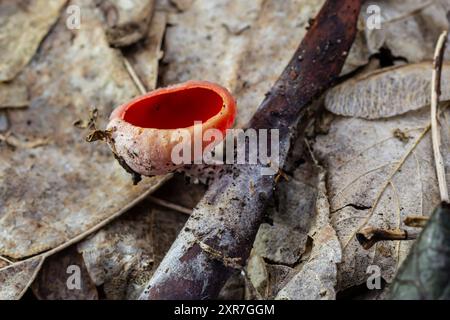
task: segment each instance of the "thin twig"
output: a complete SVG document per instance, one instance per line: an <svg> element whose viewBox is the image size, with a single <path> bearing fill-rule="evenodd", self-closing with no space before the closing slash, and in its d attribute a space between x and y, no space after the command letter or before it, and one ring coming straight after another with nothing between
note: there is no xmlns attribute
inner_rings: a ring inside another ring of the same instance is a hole
<svg viewBox="0 0 450 320"><path fill-rule="evenodd" d="M147 91L141 80L139 78L133 67L126 57L124 57L124 64L126 68L127 71L141 94L143 95L143 94L147 93Z"/></svg>
<svg viewBox="0 0 450 320"><path fill-rule="evenodd" d="M397 17L392 18L391 20L388 20L381 22L386 24L389 23L394 23L408 18L418 14L425 9L434 4L435 0L431 0L426 3L415 8L409 12L404 14Z"/></svg>
<svg viewBox="0 0 450 320"><path fill-rule="evenodd" d="M0 142L4 142L10 146L12 146L10 147L30 149L47 145L52 141L48 138L39 138L32 140L26 141L28 140L23 140L18 138L10 132L5 133L7 134L0 134Z"/></svg>
<svg viewBox="0 0 450 320"><path fill-rule="evenodd" d="M412 216L408 216L404 219L404 223L406 226L418 228L424 228L427 223L428 223L429 219L429 217L427 216L418 216L410 215Z"/></svg>
<svg viewBox="0 0 450 320"><path fill-rule="evenodd" d="M10 260L2 256L0 256L0 260L1 260L9 264L13 264L13 261Z"/></svg>
<svg viewBox="0 0 450 320"><path fill-rule="evenodd" d="M437 43L434 56L431 91L431 126L433 150L438 181L441 200L449 203L449 197L445 174L445 168L444 163L440 149L440 134L437 116L437 110L441 93L441 76L443 59L447 38L448 32L444 31L440 36Z"/></svg>
<svg viewBox="0 0 450 320"><path fill-rule="evenodd" d="M407 240L412 240L416 239L419 233L417 232L412 233L405 230L397 229L392 230L386 229L380 229L368 226L359 231L356 235L358 242L362 245L364 249L368 250L379 241Z"/></svg>
<svg viewBox="0 0 450 320"><path fill-rule="evenodd" d="M172 202L161 199L151 196L149 196L148 199L151 202L160 206L174 210L184 214L191 215L192 211L191 209L172 203Z"/></svg>

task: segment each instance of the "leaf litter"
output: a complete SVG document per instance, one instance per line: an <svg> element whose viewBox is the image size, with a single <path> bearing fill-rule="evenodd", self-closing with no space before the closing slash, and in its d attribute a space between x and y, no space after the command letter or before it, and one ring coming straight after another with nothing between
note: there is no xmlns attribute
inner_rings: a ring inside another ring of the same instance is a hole
<svg viewBox="0 0 450 320"><path fill-rule="evenodd" d="M75 246L71 246L66 250L57 253L45 259L41 269L31 287L34 294L39 300L95 300L99 299L99 293L94 283L91 279L88 273L82 257L77 251Z"/></svg>
<svg viewBox="0 0 450 320"><path fill-rule="evenodd" d="M2 48L2 53L0 57L0 82L9 81L13 79L18 75L31 59L39 45L59 16L61 10L68 0L56 0L51 2L43 0L25 1L22 0L18 1L2 1L0 4L0 48Z"/></svg>
<svg viewBox="0 0 450 320"><path fill-rule="evenodd" d="M137 186L130 186L130 179L111 156L106 146L84 143L83 132L72 125L75 120L85 117L93 104L97 107L101 116L105 119L112 109L136 95L137 90L124 66L121 53L109 47L102 27L100 14L91 2L82 0L70 2L80 6L83 12L83 28L75 31L66 28L63 16L44 41L30 65L18 76L27 86L30 96L30 107L24 111L8 111L10 130L15 136L31 139L51 138L51 143L37 148L16 148L0 145L0 173L6 183L1 185L0 234L0 254L17 262L1 270L0 274L21 269L21 265L28 267L30 263L22 263L17 260L52 250L59 250L85 237L124 212L163 183L168 177L157 177L145 179ZM41 264L30 264L38 269Z"/></svg>
<svg viewBox="0 0 450 320"><path fill-rule="evenodd" d="M389 281L408 250L410 243L380 243L367 253L355 242L354 235L362 223L383 227L402 227L402 217L423 214L436 202L437 193L427 131L427 116L420 110L429 101L427 89L409 91L414 93L405 104L399 98L392 109L387 109L385 104L392 96L381 97L370 91L382 87L383 81L391 77L398 88L419 88L426 85L429 72L423 59L432 58L432 49L442 26L446 25L439 4L397 4L393 1L379 1L390 20L387 30L374 30L370 35L361 30L351 51L343 73L348 73L363 65L384 46L395 56L420 64L392 68L402 71L399 75L386 68L358 78L350 87L352 79L331 91L335 103L328 110L349 116L375 119L371 121L333 115L328 135L319 135L311 147L328 173L317 181L318 172L305 176L301 165L290 174L290 181L280 182L277 201L268 212L269 221L262 226L255 243L253 262L247 266L247 271L259 297L290 299L333 299L338 291L365 282L367 264L381 264L385 278ZM320 2L303 0L282 2L262 1L223 4L219 1L157 1L151 26L140 41L122 51L148 90L156 83L157 67L167 14L169 23L164 46L165 55L160 74L163 85L194 78L201 78L222 83L237 95L240 110L237 126L244 125L291 54L299 40L297 36L320 7ZM88 24L95 37L82 31L65 30L62 18L45 40L32 62L18 77L28 88L30 109L48 104L56 109L45 116L63 113L65 120L57 128L64 133L48 145L29 150L5 149L0 155L18 153L40 157L42 152L51 150L52 155L41 162L40 171L46 171L41 164L46 162L58 172L66 172L53 165L51 157L64 157L68 150L60 145L76 141L77 161L70 159L69 164L87 170L80 154L96 155L106 166L89 164L90 176L96 170L107 178L112 174L127 187L120 190L136 195L145 191L129 191L129 178L101 147L81 146L83 133L68 133L74 120L85 117L92 105L98 106L104 118L112 109L138 92L124 67L121 53L109 47L103 31L104 16L101 10L84 1L72 1L88 9ZM139 292L142 279L151 276L151 269L159 263L187 217L147 203L145 208L139 208L94 234L78 246L88 274L110 298L132 298ZM55 247L55 243L72 244L64 241L67 226L39 216L39 229L61 227L50 234L52 244L42 247L32 243L17 249L23 253L16 256L0 252L7 261L0 259L0 277L7 275L10 285L2 296L17 298L23 294L42 265L41 255L21 262L17 260ZM35 112L9 110L5 118L14 136L32 141L53 136L46 122ZM64 270L65 261L81 258L73 246L61 252L64 257L47 260L53 270ZM33 289L41 297L64 295L57 286L37 288L40 278L49 274L45 263ZM423 43L396 47L399 32L395 29L421 35ZM182 200L192 187L175 185L176 192L166 199L188 207ZM239 294L244 283L238 274L226 295ZM95 198L111 199L111 179L106 179L108 193L95 191ZM128 200L115 198L117 216ZM91 60L84 64L72 56L79 51ZM70 84L57 76L62 70L72 75ZM30 117L37 117L27 128L17 128L17 122L25 123ZM21 172L34 168L35 163L27 160ZM148 267L140 277L132 270L143 270L139 260ZM53 47L52 43L64 44L66 53ZM92 64L97 56L103 56L104 63ZM128 231L122 237L117 233L119 227ZM98 272L104 265L112 268L106 272ZM61 93L74 92L69 98L61 97ZM72 199L64 198L64 204L74 204ZM44 79L36 81L36 74L44 74ZM376 104L370 104L375 95L380 99ZM299 201L297 196L306 192L304 200ZM141 239L154 239L143 246ZM445 162L449 163L449 153L444 153ZM64 275L61 271L57 281L61 283ZM130 257L136 254L143 258L135 260ZM100 50L92 56L94 45ZM267 68L267 60L272 61L272 68ZM59 186L56 177L50 184ZM329 207L324 205L327 192ZM67 109L75 112L69 118ZM22 216L28 207L22 205ZM84 192L85 199L93 194ZM447 139L443 144L450 147Z"/></svg>
<svg viewBox="0 0 450 320"><path fill-rule="evenodd" d="M366 270L369 265L379 265L384 279L390 282L410 247L410 242L380 242L370 250L364 250L355 239L356 232L368 225L373 227L389 229L404 228L408 231L408 227L402 225L406 215L427 215L439 201L437 185L431 154L431 142L428 134L429 122L429 114L423 110L392 118L387 121L382 119L371 121L361 119L337 117L333 122L328 135L317 137L314 149L318 157L328 171L327 181L332 219L332 223L337 233L343 249L343 261L339 266L339 278L338 289L344 289L364 282L367 277ZM410 141L406 143L396 138L392 133L399 128L411 136Z"/></svg>

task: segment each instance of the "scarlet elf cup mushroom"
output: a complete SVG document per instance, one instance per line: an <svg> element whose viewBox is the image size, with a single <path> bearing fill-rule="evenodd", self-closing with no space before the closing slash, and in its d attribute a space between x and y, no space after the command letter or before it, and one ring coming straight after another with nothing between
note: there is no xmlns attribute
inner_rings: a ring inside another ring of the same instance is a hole
<svg viewBox="0 0 450 320"><path fill-rule="evenodd" d="M185 150L190 150L190 158L194 158L195 137L201 123L201 133L210 130L217 130L221 135L215 135L213 140L201 138L201 149L210 149L221 142L226 133L226 130L232 127L236 114L236 102L228 90L216 84L203 81L190 81L165 88L158 89L137 98L117 108L112 112L107 129L110 133L110 138L108 142L114 153L118 156L136 173L146 176L158 175L176 171L186 164L173 159L174 151Z"/></svg>

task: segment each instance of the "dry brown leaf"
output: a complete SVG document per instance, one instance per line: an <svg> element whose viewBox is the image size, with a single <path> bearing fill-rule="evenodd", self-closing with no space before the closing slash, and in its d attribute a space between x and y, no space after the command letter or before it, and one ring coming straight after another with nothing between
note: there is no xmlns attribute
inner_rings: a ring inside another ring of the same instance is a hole
<svg viewBox="0 0 450 320"><path fill-rule="evenodd" d="M156 11L151 22L147 36L142 42L137 44L125 52L126 56L132 64L139 78L147 90L153 90L157 85L159 61L163 56L163 52L161 50L162 41L165 33L166 23L166 13L161 11Z"/></svg>
<svg viewBox="0 0 450 320"><path fill-rule="evenodd" d="M400 228L412 231L402 223L406 215L428 215L439 201L439 196L432 157L431 142L427 130L429 126L429 110L423 110L384 120L371 121L353 118L336 117L327 135L318 137L313 148L328 172L327 185L331 211L332 222L343 248L343 258L338 271L338 290L364 283L368 276L366 272L368 265L376 265L380 267L383 277L387 282L391 281L400 263L408 252L410 245L409 241L378 242L371 250L364 250L355 238L356 232L365 226L390 229ZM399 130L406 134L408 139L401 139L393 133ZM447 118L442 118L443 123L450 124Z"/></svg>
<svg viewBox="0 0 450 320"><path fill-rule="evenodd" d="M285 1L269 0L262 3L260 11L251 28L245 34L248 38L245 48L240 57L237 72L237 83L234 92L237 97L238 113L236 123L238 127L245 125L250 119L264 98L266 94L288 63L306 32L310 19L314 18L322 6L324 0L291 0Z"/></svg>
<svg viewBox="0 0 450 320"><path fill-rule="evenodd" d="M402 114L412 110L417 110L430 104L432 61L415 64L411 64L381 69L370 72L361 76L352 78L328 91L325 101L325 107L330 111L339 115L350 116L368 119L374 119L390 117ZM450 63L445 63L442 72L442 91L441 101L445 101L450 99L450 90L444 90L450 87Z"/></svg>
<svg viewBox="0 0 450 320"><path fill-rule="evenodd" d="M178 234L184 226L187 220L188 216L170 210L164 209L156 208L152 210L155 217L154 223L153 234L154 235L153 242L155 244L154 248L154 252L155 268L159 265L162 260L176 238Z"/></svg>
<svg viewBox="0 0 450 320"><path fill-rule="evenodd" d="M112 46L119 47L129 46L144 38L147 34L149 29L149 25L154 12L155 0L129 0L125 1L121 0L97 0L100 10L103 12L106 25L106 34L108 41Z"/></svg>
<svg viewBox="0 0 450 320"><path fill-rule="evenodd" d="M385 0L364 2L361 12L358 24L358 33L345 64L343 68L342 74L347 74L355 69L368 63L371 55L379 54L381 48L389 49L394 58L407 59L410 63L433 59L434 46L442 30L448 29L449 25L445 15L450 8L450 2L447 0L411 0L407 1ZM380 10L380 29L372 28L368 25L369 21L373 22L374 15L374 11L368 11L368 6L377 5Z"/></svg>
<svg viewBox="0 0 450 320"><path fill-rule="evenodd" d="M177 9L181 11L185 11L189 9L192 5L195 0L169 0L170 3L176 6Z"/></svg>
<svg viewBox="0 0 450 320"><path fill-rule="evenodd" d="M103 228L94 235L82 242L78 244L78 250L82 255L90 276L97 287L103 285L104 292L107 299L135 299L139 296L145 285L152 275L154 268L153 248L155 244L153 240L154 237L152 233L154 218L150 208L145 204L140 204L125 215Z"/></svg>
<svg viewBox="0 0 450 320"><path fill-rule="evenodd" d="M279 292L276 299L287 300L328 300L336 298L335 288L337 281L337 264L341 262L341 247L335 231L330 223L330 211L325 184L325 172L320 170L315 220L309 232L309 235L313 242L313 246L309 256L305 262L300 264L297 268L299 270Z"/></svg>
<svg viewBox="0 0 450 320"><path fill-rule="evenodd" d="M68 0L57 0L53 1L39 0L30 1L22 0L16 1L0 1L0 82L12 80L26 65L30 61L42 40L59 17L61 10Z"/></svg>
<svg viewBox="0 0 450 320"><path fill-rule="evenodd" d="M449 25L446 15L447 14L448 0L428 0L430 1L419 0L399 1L393 0L367 1L363 6L361 13L361 19L364 25L361 29L365 34L367 46L370 54L377 53L382 46L389 48L394 56L406 58L410 62L419 62L424 60L433 58L434 48L436 42L442 30L448 29ZM375 29L367 28L366 21L373 12L368 12L367 7L374 4L380 6L381 20L381 29Z"/></svg>
<svg viewBox="0 0 450 320"><path fill-rule="evenodd" d="M81 254L78 253L75 246L73 246L65 250L47 258L42 266L40 271L33 283L31 287L35 296L41 300L98 300L98 290L89 276L83 261ZM72 280L78 277L80 287L71 287L78 284Z"/></svg>
<svg viewBox="0 0 450 320"><path fill-rule="evenodd" d="M280 182L277 188L276 208L269 212L269 218L273 220L273 224L263 223L256 237L253 254L247 266L249 277L260 296L264 298L291 299L334 299L336 294L334 288L336 284L337 266L341 259L341 248L335 232L329 221L330 213L326 194L324 173L307 154L303 154L303 158L299 153L300 159L306 159L300 166L294 162L293 167L297 166L291 178L287 181ZM300 145L306 151L307 147L300 139L294 148L294 154ZM266 263L263 258L270 263Z"/></svg>
<svg viewBox="0 0 450 320"><path fill-rule="evenodd" d="M219 1L197 0L183 13L171 13L165 41L165 55L164 62L168 64L166 71L163 75L163 83L167 84L194 79L208 80L219 83L231 90L237 98L239 111L235 125L242 126L249 120L266 93L288 62L305 32L309 19L314 17L324 1L300 0L279 1L275 0L263 1Z"/></svg>
<svg viewBox="0 0 450 320"><path fill-rule="evenodd" d="M273 222L261 224L254 243L254 247L256 254L274 263L290 266L295 265L299 260L305 250L306 242L308 238L308 231L313 217L315 213L315 200L317 195L317 191L315 182L317 178L317 172L313 164L306 162L295 170L293 176L289 177L289 181L281 181L277 188L277 197L274 208L269 209L268 216Z"/></svg>
<svg viewBox="0 0 450 320"><path fill-rule="evenodd" d="M245 300L245 279L241 272L238 271L230 277L225 284L221 290L218 296L218 300Z"/></svg>
<svg viewBox="0 0 450 320"><path fill-rule="evenodd" d="M40 51L20 77L28 86L30 94L30 108L24 111L9 110L10 131L19 137L49 137L53 143L34 149L10 148L2 144L0 148L0 175L4 182L0 187L0 255L18 259L71 243L96 230L111 219L119 215L158 187L167 177L146 178L137 186L133 186L129 176L113 158L106 145L88 144L83 140L86 133L72 126L75 120L87 117L91 106L97 107L104 122L98 125L102 128L112 109L136 95L137 91L123 65L121 54L110 48L106 40L98 12L91 1L79 0L70 2L80 6L83 13L82 29L75 31L66 28L64 19L59 22L42 44Z"/></svg>
<svg viewBox="0 0 450 320"><path fill-rule="evenodd" d="M29 104L28 94L27 89L25 85L18 84L14 83L0 83L0 109L5 108L16 108L27 107Z"/></svg>
<svg viewBox="0 0 450 320"><path fill-rule="evenodd" d="M169 25L166 32L164 62L168 64L163 76L163 84L168 84L195 79L217 82L230 89L234 88L241 56L246 44L246 38L243 34L233 34L230 30L241 33L248 29L257 17L262 1L232 1L220 0L216 1L200 0L194 2L188 11L177 13L170 13L168 19Z"/></svg>
<svg viewBox="0 0 450 320"><path fill-rule="evenodd" d="M35 278L44 261L44 256L36 256L38 257L31 258L18 263L15 263L1 269L0 270L0 300L17 300L22 297Z"/></svg>
<svg viewBox="0 0 450 320"><path fill-rule="evenodd" d="M355 70L359 67L366 66L369 62L370 54L367 45L365 36L363 32L359 31L357 34L354 42L349 53L342 70L341 75L347 74ZM362 21L363 19L360 14L359 20ZM358 27L358 31L362 29L365 27Z"/></svg>
<svg viewBox="0 0 450 320"><path fill-rule="evenodd" d="M79 244L78 249L82 254L89 273L97 286L102 285L106 298L111 299L136 299L169 248L187 219L186 215L163 208L155 208L151 202L146 200L109 225ZM180 181L180 176L170 182L170 186L164 188L189 195L190 186L184 185L184 192L182 187L174 188ZM164 194L164 190L160 190L158 197Z"/></svg>
<svg viewBox="0 0 450 320"><path fill-rule="evenodd" d="M256 253L257 252L253 249L247 262L246 270L248 277L248 279L253 287L257 292L256 294L261 298L266 298L268 295L269 276L264 259Z"/></svg>

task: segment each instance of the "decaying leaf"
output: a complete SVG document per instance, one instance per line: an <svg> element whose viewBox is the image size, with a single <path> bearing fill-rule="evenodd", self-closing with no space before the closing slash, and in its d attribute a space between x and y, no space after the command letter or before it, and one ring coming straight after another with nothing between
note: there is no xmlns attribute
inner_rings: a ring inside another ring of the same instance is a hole
<svg viewBox="0 0 450 320"><path fill-rule="evenodd" d="M194 1L189 10L179 13L171 13L168 18L169 26L166 32L164 62L169 65L163 76L164 85L194 79L201 79L216 82L230 89L234 88L241 55L245 48L246 38L243 34L234 34L228 30L243 32L248 29L257 17L262 1L236 1L232 2L224 0L214 1L202 0Z"/></svg>
<svg viewBox="0 0 450 320"><path fill-rule="evenodd" d="M244 33L248 40L238 61L236 86L232 88L236 96L239 110L236 122L237 127L245 125L250 119L258 106L263 100L266 94L288 63L305 33L310 21L318 12L325 1L319 0L303 0L283 1L271 0L262 2L257 17L249 30ZM230 27L230 35L239 34L232 31L240 29L236 27Z"/></svg>
<svg viewBox="0 0 450 320"><path fill-rule="evenodd" d="M433 59L434 46L442 30L448 29L448 22L445 16L450 7L450 2L446 0L431 0L427 1L421 0L398 1L392 0L377 0L373 1L366 1L363 5L360 15L358 25L359 32L351 49L341 74L347 74L355 69L368 63L371 56L378 56L382 50L386 54L388 59L401 60L406 60L411 63L420 62ZM393 62L387 60L388 64Z"/></svg>
<svg viewBox="0 0 450 320"><path fill-rule="evenodd" d="M136 299L169 248L187 219L187 215L164 208L156 208L152 202L145 200L118 219L78 245L78 249L82 254L89 273L97 286L102 285L105 296L109 299ZM165 198L168 191L183 192L187 198L194 196L201 187L190 186L183 182L179 175L169 182L163 189L158 191L157 197ZM198 199L187 199L180 203L188 207L194 206Z"/></svg>
<svg viewBox="0 0 450 320"><path fill-rule="evenodd" d="M261 225L255 240L254 245L255 250L258 255L274 263L291 266L297 263L305 249L310 224L315 212L315 202L317 191L315 182L317 173L313 164L306 162L297 168L294 172L293 176L289 177L289 181L283 181L279 183L277 190L277 197L274 208L269 209L268 216L272 221Z"/></svg>
<svg viewBox="0 0 450 320"><path fill-rule="evenodd" d="M295 269L287 266L274 264L266 264L266 269L269 277L268 278L267 299L275 299L277 295L284 287L288 282L295 274Z"/></svg>
<svg viewBox="0 0 450 320"><path fill-rule="evenodd" d="M195 0L169 0L171 4L175 5L177 9L181 11L185 11L189 9L190 8L192 4Z"/></svg>
<svg viewBox="0 0 450 320"><path fill-rule="evenodd" d="M358 23L358 27L359 32L357 34L354 42L349 52L344 66L341 73L342 75L346 75L360 67L364 66L368 64L371 56L367 47L366 40L365 36L363 32L360 31L364 29L364 27L359 25L362 23ZM359 22L363 21L364 17L360 14Z"/></svg>
<svg viewBox="0 0 450 320"><path fill-rule="evenodd" d="M306 30L310 18L314 17L324 1L297 0L293 1L221 1L198 0L193 3L188 10L181 13L171 13L165 41L165 63L169 64L163 75L163 84L170 84L191 79L201 79L216 82L230 89L237 98L239 110L235 126L242 126L249 120L271 85L277 78L291 57ZM266 67L269 60L271 67Z"/></svg>
<svg viewBox="0 0 450 320"><path fill-rule="evenodd" d="M26 107L29 105L28 94L26 86L14 83L0 83L0 109L5 108L17 108Z"/></svg>
<svg viewBox="0 0 450 320"><path fill-rule="evenodd" d="M153 90L157 85L159 62L163 55L161 48L162 41L165 33L166 23L166 13L161 11L155 11L148 33L141 43L137 43L134 47L128 49L125 53L126 56L133 65L137 75L147 90Z"/></svg>
<svg viewBox="0 0 450 320"><path fill-rule="evenodd" d="M21 298L33 281L41 267L45 257L39 256L28 259L18 263L12 264L1 269L0 270L0 300L16 300Z"/></svg>
<svg viewBox="0 0 450 320"><path fill-rule="evenodd" d="M82 256L77 251L75 246L71 246L70 248L49 257L45 261L38 275L34 281L31 287L35 296L41 300L98 300L98 294L97 289L89 275L84 264Z"/></svg>
<svg viewBox="0 0 450 320"><path fill-rule="evenodd" d="M335 299L336 295L335 291L337 271L337 265L341 260L341 247L335 231L330 223L330 211L325 184L325 172L321 170L319 179L318 194L316 205L316 213L315 220L309 234L313 242L313 246L309 256L304 263L302 263L297 267L298 271L286 285L281 289L276 298L281 299L317 300L324 299L326 300Z"/></svg>
<svg viewBox="0 0 450 320"><path fill-rule="evenodd" d="M450 239L450 205L446 202L439 205L431 216L430 220L411 249L410 253L403 263L390 288L390 293L388 298L399 300L446 300L450 299L450 275L448 271L450 267L450 253L449 249Z"/></svg>
<svg viewBox="0 0 450 320"><path fill-rule="evenodd" d="M171 210L163 209L153 209L152 211L155 217L154 224L153 232L154 238L153 237L154 249L154 260L155 270L162 260L169 249L172 245L178 234L186 223L188 217L187 216Z"/></svg>
<svg viewBox="0 0 450 320"><path fill-rule="evenodd" d="M313 148L327 170L327 183L331 212L331 220L343 248L343 258L338 270L338 290L363 283L368 276L366 272L368 265L376 265L380 267L383 277L387 282L391 281L399 265L409 250L410 242L404 241L379 242L371 250L365 251L355 239L356 232L368 225L376 228L393 229L400 228L410 231L412 230L402 224L406 215L427 215L439 201L436 178L431 155L431 142L428 134L429 122L429 110L421 110L385 120L375 120L371 121L353 118L336 117L327 135L318 136ZM410 138L406 143L392 134L398 129L409 134ZM442 117L443 127L449 124L447 117Z"/></svg>
<svg viewBox="0 0 450 320"><path fill-rule="evenodd" d="M449 25L446 15L447 15L448 0L432 0L428 1L418 0L401 1L391 0L374 1L366 2L361 11L361 19L363 26L360 30L365 33L366 44L370 54L374 54L378 52L381 47L387 48L392 52L393 56L406 58L411 63L433 58L434 46L442 30L448 29ZM378 26L373 26L374 18L374 14L381 14L381 24ZM369 6L374 5L378 5L379 11L368 10ZM370 28L368 24L373 24Z"/></svg>
<svg viewBox="0 0 450 320"><path fill-rule="evenodd" d="M28 86L30 97L30 108L23 110L8 110L10 130L16 137L25 137L31 140L37 137L48 137L52 143L33 149L18 148L12 149L4 144L0 145L0 175L3 182L0 187L0 255L17 259L33 255L71 242L96 230L103 224L122 213L160 185L167 178L159 177L145 179L137 186L132 186L129 176L113 158L106 145L85 143L84 139L85 133L72 125L75 120L85 118L93 106L98 108L100 117L105 120L97 125L102 127L113 108L133 97L138 93L123 65L121 54L108 46L103 30L99 13L91 1L77 0L70 3L79 6L84 15L81 30L69 30L65 24L65 19L61 19L43 43L37 55L20 76L20 80Z"/></svg>
<svg viewBox="0 0 450 320"><path fill-rule="evenodd" d="M153 252L154 245L152 232L154 219L150 208L143 205L138 205L120 219L111 223L86 240L78 244L78 250L82 255L90 276L97 287L103 285L103 289L107 299L136 299L153 272L154 263Z"/></svg>
<svg viewBox="0 0 450 320"><path fill-rule="evenodd" d="M405 113L412 110L417 110L430 104L432 61L415 64L411 64L381 69L351 79L333 88L327 93L325 101L325 107L330 111L339 115L350 116L368 119L386 118ZM450 88L450 63L445 63L442 70L442 88ZM441 98L442 102L450 99L450 90L443 90Z"/></svg>
<svg viewBox="0 0 450 320"><path fill-rule="evenodd" d="M256 294L261 298L264 298L268 296L268 288L269 276L264 259L256 253L254 249L253 249L247 262L247 266L246 267L247 271L248 279L253 287L252 289L256 290Z"/></svg>
<svg viewBox="0 0 450 320"><path fill-rule="evenodd" d="M12 80L25 66L31 59L39 45L57 19L61 10L68 0L57 0L53 1L39 0L28 1L26 0L20 0L16 1L0 1L0 82Z"/></svg>
<svg viewBox="0 0 450 320"><path fill-rule="evenodd" d="M218 300L243 300L245 297L245 279L240 271L236 271L236 273L229 278L222 289L218 296Z"/></svg>
<svg viewBox="0 0 450 320"><path fill-rule="evenodd" d="M153 15L155 0L129 0L125 1L121 0L97 0L99 8L103 12L106 25L106 34L108 42L113 46L118 47L128 46L140 40L145 37L149 29L149 25Z"/></svg>
<svg viewBox="0 0 450 320"><path fill-rule="evenodd" d="M205 0L73 0L69 3L81 6L82 18L81 30L69 30L61 13L66 0L49 2L33 1L0 2L0 109L0 143L0 200L0 298L19 299L35 279L32 292L40 299L98 299L97 285L107 299L136 299L185 223L187 216L146 200L138 206L134 205L163 183L167 177L146 178L137 186L132 186L129 178L104 145L84 143L86 132L72 127L75 120L85 118L93 107L98 108L101 119L106 119L112 109L139 93L123 64L128 60L147 91L155 88L159 72L162 85L195 79L215 81L229 88L237 98L239 110L236 126L244 126L291 56L309 23L324 1L300 0L215 1ZM403 224L404 217L427 214L437 204L438 195L428 131L429 114L421 108L429 104L431 63L422 61L432 57L434 43L442 28L448 28L444 7L448 1L406 1L383 0L366 2L360 17L360 30L342 73L346 74L367 63L370 57L384 47L396 57L419 63L373 71L347 81L329 91L325 103L331 123L311 146L328 173L320 170L310 161L302 159L280 176L276 197L258 233L245 275L237 271L220 294L222 298L245 298L264 299L334 299L337 291L365 283L368 265L380 265L383 278L389 283L409 249L410 242L380 242L367 252L356 242L355 235L364 226L411 230ZM205 190L185 184L178 175L157 197L191 209ZM68 265L81 266L82 290L67 290ZM367 28L370 3L381 6L381 29ZM450 112L444 112L442 119L443 149L450 150ZM449 100L449 69L447 64L443 74L443 100ZM166 52L162 70L157 70L167 21L168 28L164 43ZM39 45L59 16L60 20L36 52ZM438 279L420 269L423 280ZM447 291L433 291L433 297L446 297ZM450 165L450 152L444 152L445 163ZM417 290L408 289L405 294L418 295ZM433 232L444 231L442 223ZM122 48L122 52L111 49L110 45ZM406 286L399 282L394 289Z"/></svg>

